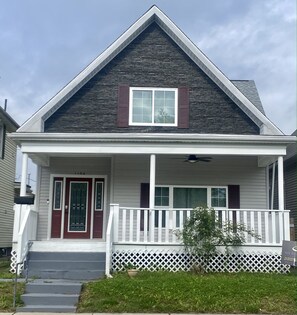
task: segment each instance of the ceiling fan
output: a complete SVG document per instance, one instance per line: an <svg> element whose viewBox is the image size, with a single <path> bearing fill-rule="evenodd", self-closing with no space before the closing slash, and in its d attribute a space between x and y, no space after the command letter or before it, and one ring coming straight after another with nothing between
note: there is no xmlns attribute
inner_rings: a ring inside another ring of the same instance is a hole
<svg viewBox="0 0 297 315"><path fill-rule="evenodd" d="M192 163L201 162L209 162L213 159L210 157L198 157L195 155L188 155L185 161L184 159L184 162Z"/></svg>

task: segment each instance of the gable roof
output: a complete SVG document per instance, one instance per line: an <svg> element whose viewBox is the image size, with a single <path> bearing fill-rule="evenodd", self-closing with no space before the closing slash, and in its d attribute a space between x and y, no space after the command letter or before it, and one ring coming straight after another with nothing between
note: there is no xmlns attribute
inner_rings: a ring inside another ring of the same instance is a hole
<svg viewBox="0 0 297 315"><path fill-rule="evenodd" d="M285 161L291 160L291 159L295 162L296 162L297 148L297 143L295 142L296 143L292 143L287 146L287 154L284 158ZM297 130L295 130L292 134L292 136L297 136Z"/></svg>
<svg viewBox="0 0 297 315"><path fill-rule="evenodd" d="M18 132L42 132L44 127L42 123L58 109L86 83L116 56L120 52L128 45L145 29L153 22L157 23L161 28L197 65L200 68L220 87L261 129L262 134L284 135L265 115L260 106L252 103L253 99L247 97L247 93L243 93L243 84L237 82L237 86L230 81L189 39L157 6L153 6L141 17L125 32L112 44L58 93L41 108L18 129Z"/></svg>
<svg viewBox="0 0 297 315"><path fill-rule="evenodd" d="M0 106L0 126L3 123L5 125L6 129L8 132L12 132L16 131L19 127L19 126L11 116Z"/></svg>
<svg viewBox="0 0 297 315"><path fill-rule="evenodd" d="M252 102L261 113L265 115L265 112L260 98L258 92L256 85L254 81L255 80L231 80L231 81L240 91L243 94Z"/></svg>

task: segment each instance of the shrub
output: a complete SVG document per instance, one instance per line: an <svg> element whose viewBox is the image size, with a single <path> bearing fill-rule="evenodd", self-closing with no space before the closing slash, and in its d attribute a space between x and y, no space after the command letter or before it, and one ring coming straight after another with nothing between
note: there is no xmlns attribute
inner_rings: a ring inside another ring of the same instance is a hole
<svg viewBox="0 0 297 315"><path fill-rule="evenodd" d="M222 222L216 214L216 212L213 208L199 207L193 210L189 218L187 218L183 226L183 230L178 233L178 235L183 242L186 250L188 252L193 256L200 256L203 262L201 267L204 267L208 264L210 257L219 253L218 246L223 246L226 255L230 254L230 247L240 246L245 243L245 233L259 239L259 236L255 234L253 230L249 230L242 224L237 224L236 222L228 221Z"/></svg>

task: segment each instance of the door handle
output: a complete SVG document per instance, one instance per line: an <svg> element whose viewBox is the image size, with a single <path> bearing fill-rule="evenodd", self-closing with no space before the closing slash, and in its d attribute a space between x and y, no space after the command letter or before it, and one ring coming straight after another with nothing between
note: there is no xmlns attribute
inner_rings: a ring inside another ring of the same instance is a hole
<svg viewBox="0 0 297 315"><path fill-rule="evenodd" d="M68 205L65 205L65 212L68 213Z"/></svg>

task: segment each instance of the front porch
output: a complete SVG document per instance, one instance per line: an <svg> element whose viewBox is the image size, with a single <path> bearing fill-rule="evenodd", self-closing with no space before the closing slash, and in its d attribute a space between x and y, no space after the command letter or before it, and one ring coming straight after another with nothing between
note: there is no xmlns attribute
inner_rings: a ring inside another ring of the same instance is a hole
<svg viewBox="0 0 297 315"><path fill-rule="evenodd" d="M15 263L19 263L27 256L27 251L43 253L105 253L106 257L105 273L108 277L111 272L123 270L130 263L140 268L151 270L167 269L172 271L189 270L193 263L199 264L202 258L196 257L194 262L184 250L182 242L177 235L177 232L182 230L185 219L189 217L194 209L160 209L121 207L117 204L111 204L110 208L105 240L68 240L62 239L36 240L37 214L33 206L24 206L16 205L15 213L19 220L18 229L16 224L14 232L15 252ZM253 209L217 209L216 214L222 222L227 221L234 221L238 224L243 224L258 235L260 239L247 235L244 245L231 250L232 254L226 258L222 248L222 254L213 258L209 267L209 271L229 271L234 272L242 270L262 272L288 272L288 267L280 264L282 240L289 240L289 210ZM30 241L32 245L28 248Z"/></svg>

